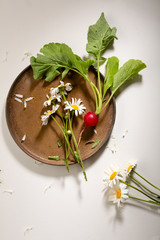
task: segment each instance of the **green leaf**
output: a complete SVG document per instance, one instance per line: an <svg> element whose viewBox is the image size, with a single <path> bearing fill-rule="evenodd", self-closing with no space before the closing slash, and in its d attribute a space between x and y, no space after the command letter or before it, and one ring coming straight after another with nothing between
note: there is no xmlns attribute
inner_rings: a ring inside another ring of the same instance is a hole
<svg viewBox="0 0 160 240"><path fill-rule="evenodd" d="M92 145L91 149L93 149L99 145L100 141L100 139L97 139L95 143Z"/></svg>
<svg viewBox="0 0 160 240"><path fill-rule="evenodd" d="M106 94L108 89L111 87L112 87L113 82L113 78L116 73L118 72L119 66L119 60L118 58L113 56L113 57L108 58L108 60L106 66L106 72L104 81L103 92L103 98L104 98Z"/></svg>
<svg viewBox="0 0 160 240"><path fill-rule="evenodd" d="M111 29L106 20L104 16L104 13L102 13L99 19L96 23L97 24L92 25L89 27L88 36L88 42L86 46L86 50L87 52L93 54L96 58L99 54L99 56L104 52L111 41L115 38L117 39L116 35L116 31L117 31L115 27Z"/></svg>
<svg viewBox="0 0 160 240"><path fill-rule="evenodd" d="M88 73L88 69L94 62L95 61L90 59L85 62L78 56L73 53L70 47L63 43L62 44L58 43L51 43L44 45L42 49L40 49L41 54L37 54L36 58L32 56L30 60L31 65L33 69L34 78L36 79L40 79L45 78L45 80L50 82L50 81L54 80L56 76L60 75L60 70L64 71L62 74L62 78L64 78L70 69L78 72L83 74L83 75Z"/></svg>
<svg viewBox="0 0 160 240"><path fill-rule="evenodd" d="M125 83L125 82L133 77L138 74L138 72L147 67L146 66L141 60L130 59L130 60L125 63L114 76L113 80L112 91L112 96L121 86L121 85Z"/></svg>
<svg viewBox="0 0 160 240"><path fill-rule="evenodd" d="M59 156L48 156L48 159L59 161L60 160Z"/></svg>
<svg viewBox="0 0 160 240"><path fill-rule="evenodd" d="M65 78L69 71L70 70L66 68L63 72L62 75L62 80Z"/></svg>
<svg viewBox="0 0 160 240"><path fill-rule="evenodd" d="M57 140L58 147L61 147L62 145L61 141L59 140Z"/></svg>

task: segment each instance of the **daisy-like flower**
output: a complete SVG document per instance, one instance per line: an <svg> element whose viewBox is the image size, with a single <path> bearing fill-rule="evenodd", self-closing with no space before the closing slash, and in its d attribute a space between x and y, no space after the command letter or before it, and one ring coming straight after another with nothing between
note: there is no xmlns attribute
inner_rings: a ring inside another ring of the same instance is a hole
<svg viewBox="0 0 160 240"><path fill-rule="evenodd" d="M105 172L106 175L104 179L102 180L105 182L106 186L106 188L111 187L112 189L113 185L117 184L117 182L121 179L123 178L120 176L119 175L119 167L117 165L113 165L113 163Z"/></svg>
<svg viewBox="0 0 160 240"><path fill-rule="evenodd" d="M60 85L58 87L59 91L62 90L63 90L65 95L67 95L67 92L71 91L72 89L71 83L66 83L65 85L63 81L60 81Z"/></svg>
<svg viewBox="0 0 160 240"><path fill-rule="evenodd" d="M68 102L68 101L65 102L65 106L64 110L66 110L75 111L75 115L77 116L79 115L77 114L82 115L82 112L83 114L86 108L82 103L81 105L82 101L81 99L76 100L78 99L74 98L76 99L72 98L72 102Z"/></svg>
<svg viewBox="0 0 160 240"><path fill-rule="evenodd" d="M59 94L59 90L58 87L54 88L50 88L50 95L53 96L55 96L58 92Z"/></svg>
<svg viewBox="0 0 160 240"><path fill-rule="evenodd" d="M119 207L121 206L121 202L123 202L128 199L128 190L126 185L122 183L117 183L117 184L112 187L114 188L109 189L108 194L109 194L108 197L108 201L112 201L113 203L117 204L118 208Z"/></svg>
<svg viewBox="0 0 160 240"><path fill-rule="evenodd" d="M58 92L63 91L66 96L68 94L66 93L72 90L72 88L71 83L66 83L65 85L63 81L60 81L60 85L57 85L59 86L55 88L51 88L50 91L51 96L56 95Z"/></svg>
<svg viewBox="0 0 160 240"><path fill-rule="evenodd" d="M122 176L124 181L125 179L126 181L126 177L131 173L132 169L136 167L137 163L137 161L135 160L130 160L130 161L126 163L123 169L120 173Z"/></svg>
<svg viewBox="0 0 160 240"><path fill-rule="evenodd" d="M58 103L57 105L53 106L55 105L52 105L52 110L47 110L49 111L43 113L45 114L41 116L42 125L47 125L48 124L48 120L50 116L56 112L59 107Z"/></svg>
<svg viewBox="0 0 160 240"><path fill-rule="evenodd" d="M44 105L44 107L50 106L53 100L58 100L56 101L61 102L62 95L59 93L54 94L56 95L51 95L51 97L50 97L47 95L48 100L45 101L43 105Z"/></svg>

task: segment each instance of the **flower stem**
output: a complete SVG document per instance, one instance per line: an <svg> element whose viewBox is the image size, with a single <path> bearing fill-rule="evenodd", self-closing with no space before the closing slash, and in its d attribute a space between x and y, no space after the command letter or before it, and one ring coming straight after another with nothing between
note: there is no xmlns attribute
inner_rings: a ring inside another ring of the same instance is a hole
<svg viewBox="0 0 160 240"><path fill-rule="evenodd" d="M149 203L155 204L156 205L160 205L160 203L152 201L150 201L142 199L132 196L129 195L128 197L136 200L143 201Z"/></svg>
<svg viewBox="0 0 160 240"><path fill-rule="evenodd" d="M69 142L68 138L63 130L55 118L51 115L52 118L56 123L62 132L64 136L70 150L73 156L74 156L74 154Z"/></svg>
<svg viewBox="0 0 160 240"><path fill-rule="evenodd" d="M132 171L145 181L153 187L160 191L160 188L157 187L151 183L146 179L143 177L133 169L132 170Z"/></svg>
<svg viewBox="0 0 160 240"><path fill-rule="evenodd" d="M70 114L69 117L69 122L70 128L72 135L73 140L76 150L77 153L79 157L80 163L80 165L82 168L85 179L87 182L87 177L84 169L83 162L81 158L80 152L77 141L75 137L74 132L72 126L73 115L72 114L72 119L70 118Z"/></svg>
<svg viewBox="0 0 160 240"><path fill-rule="evenodd" d="M157 194L153 192L149 189L146 187L140 182L132 176L130 174L130 178L135 182L136 182L136 184L140 185L142 187L152 194L159 198L160 198L160 195Z"/></svg>
<svg viewBox="0 0 160 240"><path fill-rule="evenodd" d="M127 182L125 182L122 180L119 181L129 186L143 194L154 201L160 203L160 202L153 198L148 194L144 192L136 187L132 185Z"/></svg>

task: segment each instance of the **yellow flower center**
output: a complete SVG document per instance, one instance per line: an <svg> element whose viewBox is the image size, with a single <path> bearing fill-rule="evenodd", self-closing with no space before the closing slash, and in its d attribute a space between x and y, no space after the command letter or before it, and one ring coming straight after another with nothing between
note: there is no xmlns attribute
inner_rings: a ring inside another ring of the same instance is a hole
<svg viewBox="0 0 160 240"><path fill-rule="evenodd" d="M77 105L74 104L70 106L75 110L79 110L79 107Z"/></svg>
<svg viewBox="0 0 160 240"><path fill-rule="evenodd" d="M117 199L120 199L121 197L121 190L119 188L117 191Z"/></svg>
<svg viewBox="0 0 160 240"><path fill-rule="evenodd" d="M129 172L133 166L134 165L130 165L127 170L127 172Z"/></svg>
<svg viewBox="0 0 160 240"><path fill-rule="evenodd" d="M47 115L45 116L49 116L48 115L52 114L53 110L51 110L45 114Z"/></svg>
<svg viewBox="0 0 160 240"><path fill-rule="evenodd" d="M117 172L113 172L110 176L110 180L113 180L117 174Z"/></svg>

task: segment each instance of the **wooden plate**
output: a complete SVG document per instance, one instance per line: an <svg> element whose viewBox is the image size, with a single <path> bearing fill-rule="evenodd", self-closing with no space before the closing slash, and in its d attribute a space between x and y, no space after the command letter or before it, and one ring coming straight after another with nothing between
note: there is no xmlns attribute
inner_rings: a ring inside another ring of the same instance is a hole
<svg viewBox="0 0 160 240"><path fill-rule="evenodd" d="M22 71L13 83L8 94L6 105L6 116L8 127L13 138L20 148L31 157L44 163L56 165L64 165L63 159L59 161L53 160L49 160L47 156L60 156L60 159L65 158L65 152L63 147L64 143L64 138L61 132L53 120L49 121L48 126L42 126L41 119L41 115L45 112L46 108L43 107L43 103L46 99L46 94L48 94L51 87L55 87L59 85L60 77L58 77L50 83L48 83L43 80L35 80L33 77L33 72L31 66L29 66ZM96 134L93 127L88 127L83 134L80 145L81 157L84 160L92 156L108 139L111 133L115 119L115 104L113 99L108 106L99 116L99 122L96 128L97 133ZM95 111L95 102L94 95L90 86L81 76L73 72L69 72L69 73L64 80L65 83L70 82L74 89L68 94L67 98L70 102L71 97L81 98L86 108L86 111ZM74 129L77 140L80 132L84 125L83 116L78 116L74 121ZM31 96L35 98L27 103L27 108L24 110L24 104L16 101L15 98L15 94L23 94L23 100ZM97 84L96 72L94 68L91 68L89 74L92 81ZM100 143L96 148L92 149L92 144L86 144L87 141L92 140L97 141L95 140L100 139ZM57 140L61 139L62 147L58 147ZM21 142L23 135L26 134L26 141ZM56 116L57 121L61 124L60 119ZM69 164L73 164L73 161L69 161ZM109 93L107 97L109 97Z"/></svg>

